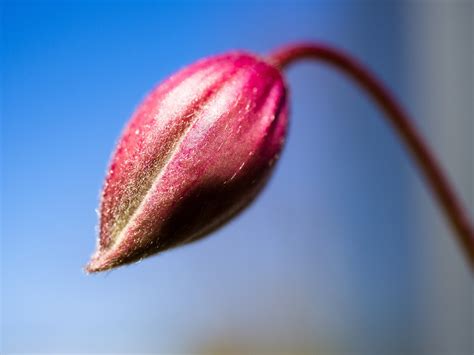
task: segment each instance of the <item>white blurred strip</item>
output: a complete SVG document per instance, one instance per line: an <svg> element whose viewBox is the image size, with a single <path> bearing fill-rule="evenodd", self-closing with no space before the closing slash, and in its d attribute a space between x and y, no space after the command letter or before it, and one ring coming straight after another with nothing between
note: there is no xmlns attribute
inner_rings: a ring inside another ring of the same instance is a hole
<svg viewBox="0 0 474 355"><path fill-rule="evenodd" d="M450 1L430 2L414 2L407 6L409 25L407 31L411 55L407 66L413 68L413 111L420 127L471 213L474 207L473 188L473 122L474 118L473 101L473 2ZM420 344L424 349L423 353L440 354L472 354L474 334L473 313L473 282L463 255L453 237L452 232L431 197L418 184L415 188L419 206L420 276L419 298L422 317L418 325L420 330Z"/></svg>

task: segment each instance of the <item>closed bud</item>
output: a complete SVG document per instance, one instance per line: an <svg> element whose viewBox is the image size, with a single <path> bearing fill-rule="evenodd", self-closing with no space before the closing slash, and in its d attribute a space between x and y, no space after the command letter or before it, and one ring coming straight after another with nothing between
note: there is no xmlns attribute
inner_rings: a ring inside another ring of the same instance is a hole
<svg viewBox="0 0 474 355"><path fill-rule="evenodd" d="M207 58L185 68L156 87L139 106L123 132L112 158L101 196L98 248L85 270L89 272L102 271L133 262L167 249L194 241L213 231L234 216L251 202L265 184L282 148L287 128L287 107L285 83L279 70L256 56L241 52L235 52Z"/></svg>

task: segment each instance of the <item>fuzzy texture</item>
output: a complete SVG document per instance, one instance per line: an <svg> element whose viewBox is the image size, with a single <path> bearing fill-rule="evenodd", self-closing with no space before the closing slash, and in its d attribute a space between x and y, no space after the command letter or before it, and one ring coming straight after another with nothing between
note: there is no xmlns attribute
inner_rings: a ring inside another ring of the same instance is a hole
<svg viewBox="0 0 474 355"><path fill-rule="evenodd" d="M204 59L183 69L155 88L137 109L123 132L111 161L101 196L99 232L97 250L86 268L88 272L102 271L136 261L161 251L199 239L220 226L249 204L264 185L283 146L288 120L285 82L279 70L256 56L242 52L234 52Z"/></svg>

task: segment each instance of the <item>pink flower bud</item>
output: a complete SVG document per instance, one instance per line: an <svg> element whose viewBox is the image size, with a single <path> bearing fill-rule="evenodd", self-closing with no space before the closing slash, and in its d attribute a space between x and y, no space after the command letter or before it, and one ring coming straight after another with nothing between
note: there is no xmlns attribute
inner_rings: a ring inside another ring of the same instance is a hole
<svg viewBox="0 0 474 355"><path fill-rule="evenodd" d="M155 88L138 108L125 129L112 158L101 197L98 249L85 269L89 272L101 271L136 261L161 251L199 239L216 229L248 205L263 187L282 148L287 126L287 108L285 83L279 70L262 59L244 52L235 52L204 59L183 69Z"/></svg>

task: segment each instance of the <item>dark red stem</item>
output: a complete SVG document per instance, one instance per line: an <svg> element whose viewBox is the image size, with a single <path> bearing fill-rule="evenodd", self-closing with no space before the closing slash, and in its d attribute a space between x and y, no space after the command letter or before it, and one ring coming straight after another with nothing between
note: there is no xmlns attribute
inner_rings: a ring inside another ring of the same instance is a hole
<svg viewBox="0 0 474 355"><path fill-rule="evenodd" d="M470 267L474 272L474 230L469 220L468 215L454 191L436 159L415 127L413 121L397 102L387 88L369 71L360 63L341 51L323 44L313 44L303 43L284 47L274 52L269 56L269 60L277 67L283 68L297 60L306 59L314 59L323 61L334 66L350 76L355 81L364 88L386 114L390 122L397 132L414 158L438 202L445 213L455 232L459 243L467 256Z"/></svg>

